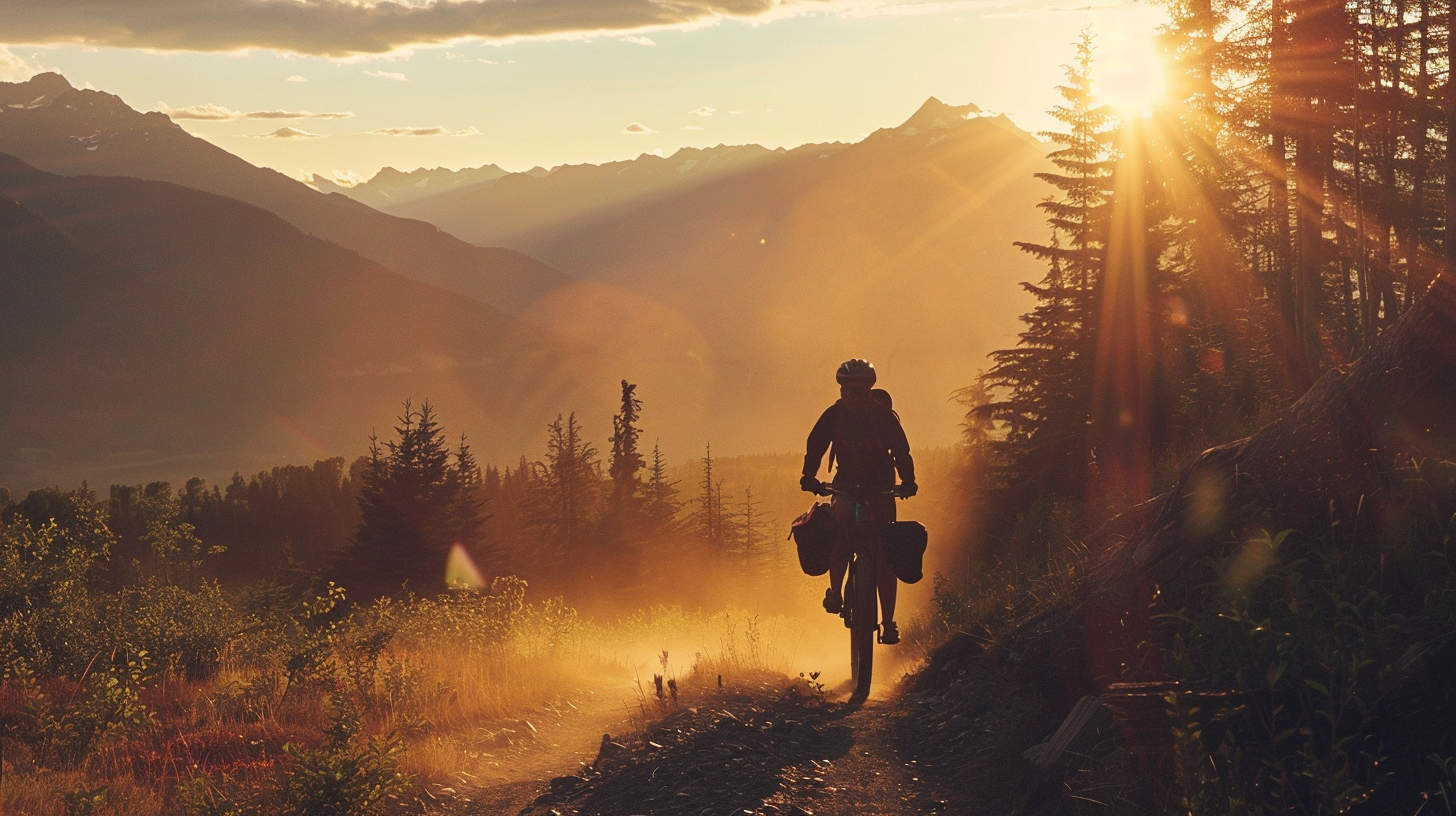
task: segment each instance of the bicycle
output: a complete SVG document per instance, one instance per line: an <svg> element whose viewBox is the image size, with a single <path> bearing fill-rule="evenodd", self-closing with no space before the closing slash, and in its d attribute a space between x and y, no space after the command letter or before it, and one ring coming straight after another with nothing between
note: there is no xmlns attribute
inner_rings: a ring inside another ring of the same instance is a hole
<svg viewBox="0 0 1456 816"><path fill-rule="evenodd" d="M899 488L868 490L857 490L825 484L820 495L834 495L854 502L850 534L851 550L840 615L850 632L850 652L852 692L850 702L862 702L869 696L873 666L873 648L880 629L877 571L881 544L881 535L868 510L868 498L875 496L905 497Z"/></svg>

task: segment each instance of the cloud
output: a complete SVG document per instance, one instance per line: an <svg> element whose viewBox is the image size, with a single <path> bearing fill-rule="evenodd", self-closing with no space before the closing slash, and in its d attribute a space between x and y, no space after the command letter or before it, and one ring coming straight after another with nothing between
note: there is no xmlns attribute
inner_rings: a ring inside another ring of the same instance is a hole
<svg viewBox="0 0 1456 816"><path fill-rule="evenodd" d="M441 125L426 127L392 127L370 131L368 135L399 136L473 136L482 134L475 127L471 127L456 131L451 131Z"/></svg>
<svg viewBox="0 0 1456 816"><path fill-rule="evenodd" d="M307 79L299 75L291 75L285 80L288 82L307 82Z"/></svg>
<svg viewBox="0 0 1456 816"><path fill-rule="evenodd" d="M652 129L639 123L633 122L621 130L621 134L645 134L656 133Z"/></svg>
<svg viewBox="0 0 1456 816"><path fill-rule="evenodd" d="M0 46L0 81L15 82L23 82L28 80L36 74L44 72L46 68L36 63L31 62L20 56L13 53L7 48Z"/></svg>
<svg viewBox="0 0 1456 816"><path fill-rule="evenodd" d="M645 46L656 46L656 42L644 36L634 35L621 37L621 42Z"/></svg>
<svg viewBox="0 0 1456 816"><path fill-rule="evenodd" d="M497 64L496 61L480 58L474 58L468 57L464 54L454 51L449 51L444 55L446 60L493 65Z"/></svg>
<svg viewBox="0 0 1456 816"><path fill-rule="evenodd" d="M1090 12L1117 8L1123 5L1122 0L1107 0L1106 2L1090 3L1074 5L1050 5L1038 7L1027 7L1017 8L1001 11L993 11L981 15L983 19L1009 19L1045 17L1052 17L1065 14L1083 14Z"/></svg>
<svg viewBox="0 0 1456 816"><path fill-rule="evenodd" d="M679 129L685 131L701 131L704 129L702 127L691 125L686 125Z"/></svg>
<svg viewBox="0 0 1456 816"><path fill-rule="evenodd" d="M255 134L256 138L295 139L300 139L323 138L322 134L311 133L294 127L286 126L267 133Z"/></svg>
<svg viewBox="0 0 1456 816"><path fill-rule="evenodd" d="M397 72L379 71L364 71L365 75L378 78L386 79L403 82L408 82L409 80L405 74Z"/></svg>
<svg viewBox="0 0 1456 816"><path fill-rule="evenodd" d="M504 42L517 39L593 35L709 24L724 19L765 20L816 10L894 4L900 0L538 0L510 2L499 0L6 0L0 4L0 29L11 42L67 43L174 51L225 52L258 48L336 57L396 52L414 45L443 44L465 40Z"/></svg>
<svg viewBox="0 0 1456 816"><path fill-rule="evenodd" d="M171 108L164 102L159 101L156 108L173 120L227 121L246 119L262 120L317 119L345 119L354 117L353 112L328 112L316 113L305 110L294 111L282 110L261 110L246 112L237 111L217 104L194 105L178 109Z"/></svg>
<svg viewBox="0 0 1456 816"><path fill-rule="evenodd" d="M712 116L717 112L716 109L708 106L704 106L689 112L689 114L707 117Z"/></svg>
<svg viewBox="0 0 1456 816"><path fill-rule="evenodd" d="M740 109L738 110L733 110L727 111L731 115L744 115L747 111Z"/></svg>

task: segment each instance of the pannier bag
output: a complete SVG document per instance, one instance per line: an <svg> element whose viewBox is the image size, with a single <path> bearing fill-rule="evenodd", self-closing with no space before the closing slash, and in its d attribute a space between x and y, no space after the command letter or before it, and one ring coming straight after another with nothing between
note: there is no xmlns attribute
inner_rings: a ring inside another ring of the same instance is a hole
<svg viewBox="0 0 1456 816"><path fill-rule="evenodd" d="M884 534L885 558L896 578L907 584L918 583L923 577L923 558L927 545L927 532L922 523L915 521L898 521L890 524Z"/></svg>
<svg viewBox="0 0 1456 816"><path fill-rule="evenodd" d="M824 575L829 569L835 534L835 523L828 503L816 502L810 509L792 522L790 533L796 544L801 569L806 574L812 576Z"/></svg>

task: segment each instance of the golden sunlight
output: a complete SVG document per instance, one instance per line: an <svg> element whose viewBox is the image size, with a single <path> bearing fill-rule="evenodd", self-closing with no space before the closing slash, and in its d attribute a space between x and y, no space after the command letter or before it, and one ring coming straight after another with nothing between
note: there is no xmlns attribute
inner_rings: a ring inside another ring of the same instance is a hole
<svg viewBox="0 0 1456 816"><path fill-rule="evenodd" d="M1107 16L1096 22L1097 38L1096 62L1093 79L1095 91L1100 101L1112 106L1125 118L1147 116L1161 99L1165 90L1165 66L1156 46L1157 29L1167 20L1159 10L1150 10L1145 7L1136 7L1114 16Z"/></svg>

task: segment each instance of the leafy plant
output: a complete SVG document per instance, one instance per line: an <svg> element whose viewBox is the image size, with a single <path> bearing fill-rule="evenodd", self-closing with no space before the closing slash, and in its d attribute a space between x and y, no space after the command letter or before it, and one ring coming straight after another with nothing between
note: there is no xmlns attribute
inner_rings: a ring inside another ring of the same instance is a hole
<svg viewBox="0 0 1456 816"><path fill-rule="evenodd" d="M367 816L381 811L388 800L398 797L410 784L408 777L399 771L398 760L404 749L400 741L392 735L382 739L372 739L360 746L338 745L306 750L292 745L284 747L289 759L277 791L277 804L279 816Z"/></svg>

